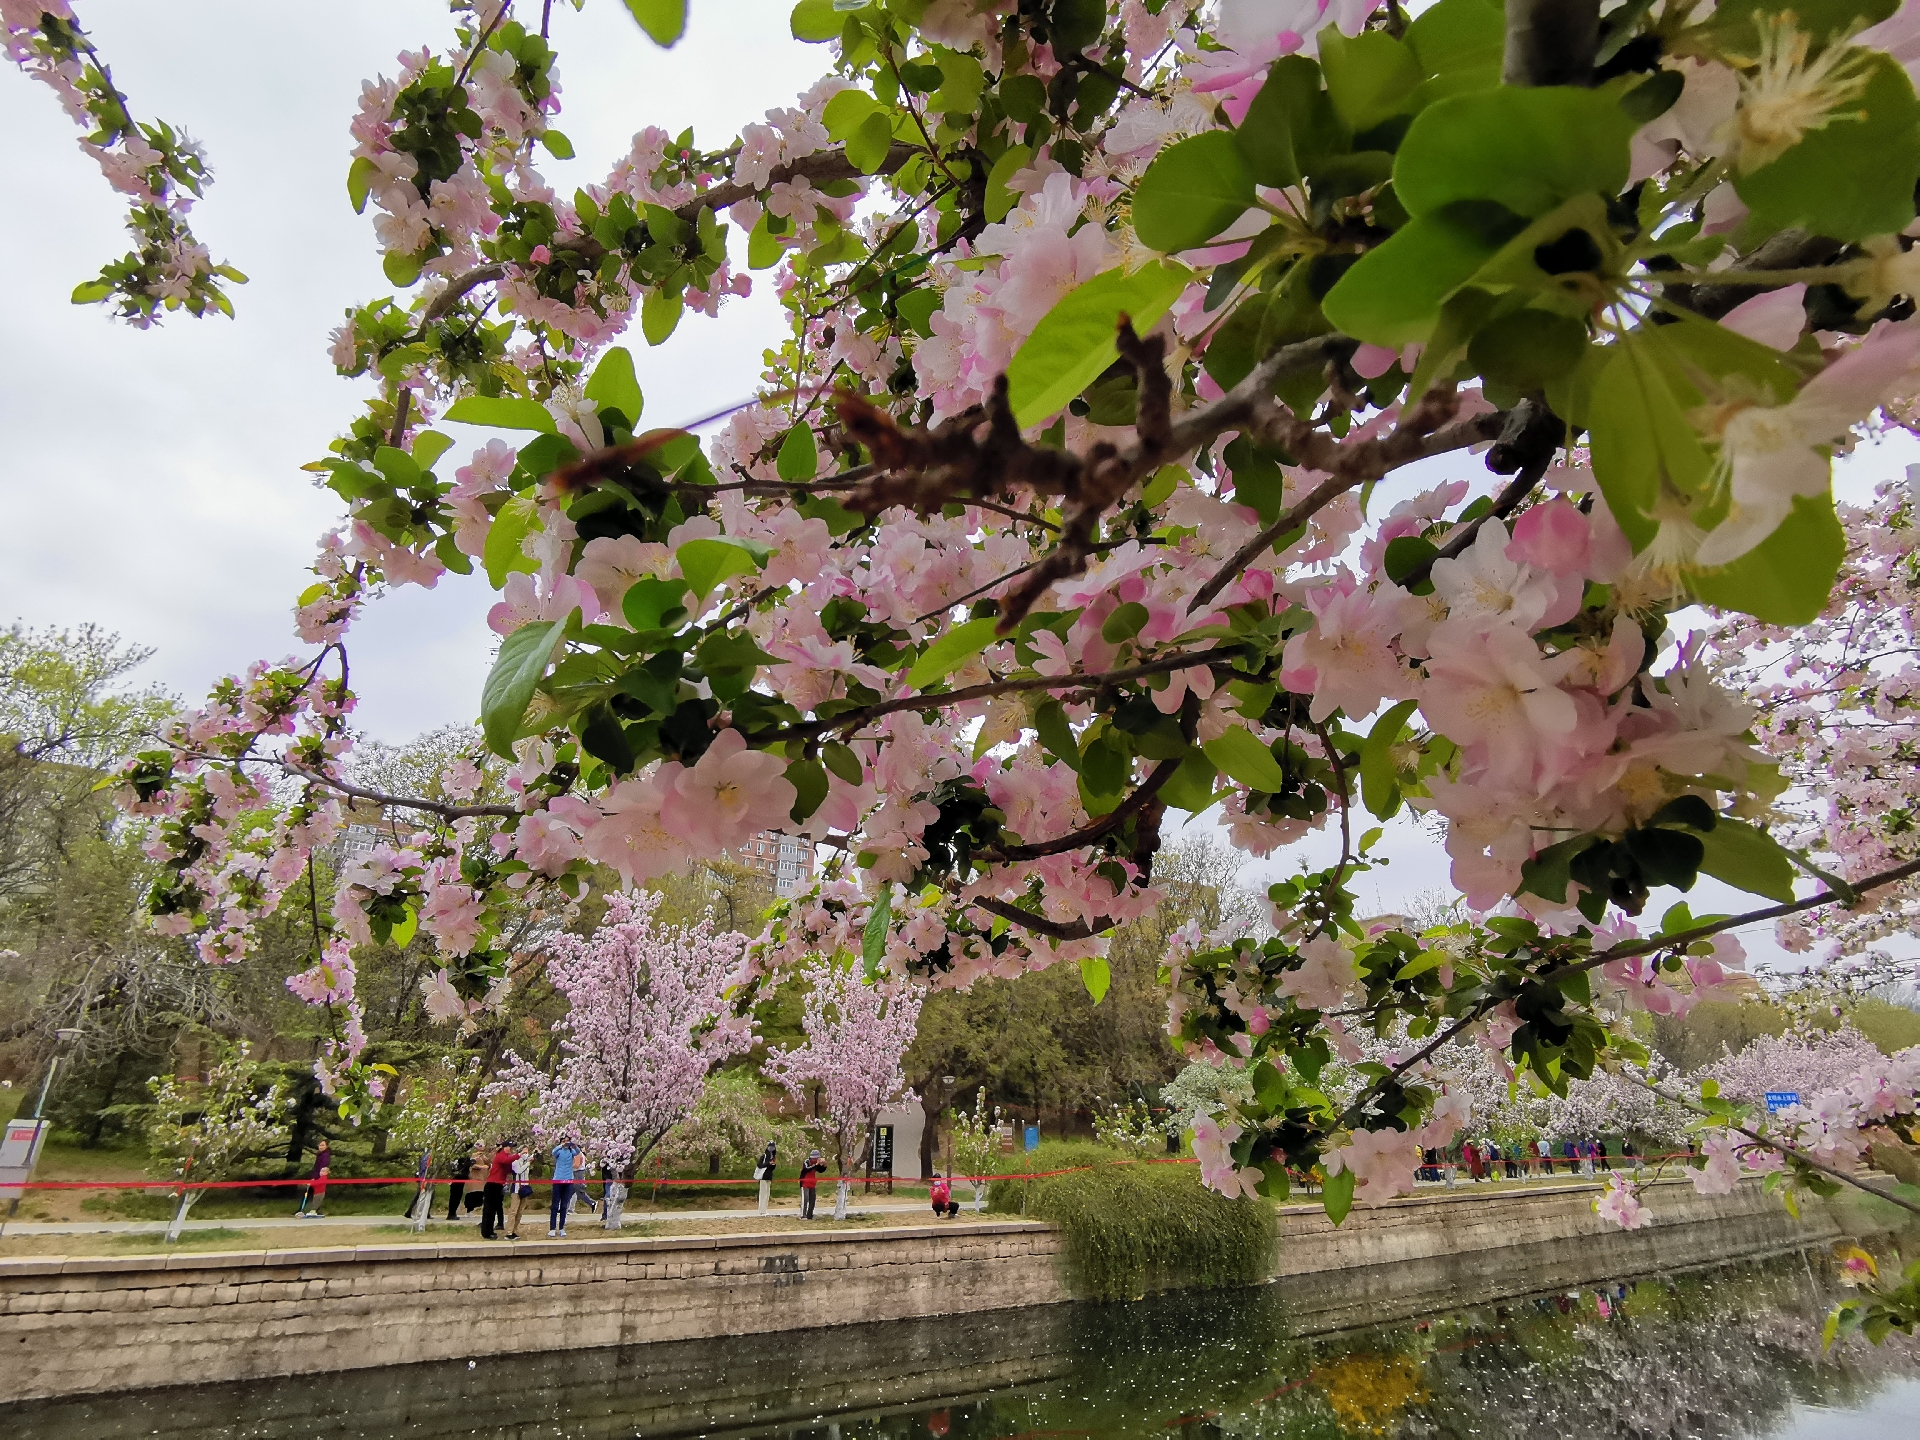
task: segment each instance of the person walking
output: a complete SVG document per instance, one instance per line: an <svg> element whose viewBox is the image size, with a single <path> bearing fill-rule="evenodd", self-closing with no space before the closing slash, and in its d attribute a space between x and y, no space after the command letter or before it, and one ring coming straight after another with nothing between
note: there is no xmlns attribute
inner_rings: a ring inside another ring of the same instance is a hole
<svg viewBox="0 0 1920 1440"><path fill-rule="evenodd" d="M308 1186L296 1217L315 1218L324 1218L324 1200L331 1163L331 1154L329 1141L323 1137L318 1144Z"/></svg>
<svg viewBox="0 0 1920 1440"><path fill-rule="evenodd" d="M494 1154L483 1184L480 1228L481 1238L489 1240L496 1238L498 1229L504 1224L504 1204L506 1188L512 1174L514 1163L520 1158L509 1144L503 1141Z"/></svg>
<svg viewBox="0 0 1920 1440"><path fill-rule="evenodd" d="M581 1153L571 1137L566 1137L554 1150L552 1185L549 1220L549 1238L566 1238L566 1224L573 1195L576 1165Z"/></svg>
<svg viewBox="0 0 1920 1440"><path fill-rule="evenodd" d="M819 1149L812 1149L808 1154L802 1167L800 1179L801 1191L801 1219L814 1219L817 1197L818 1177L827 1167Z"/></svg>
<svg viewBox="0 0 1920 1440"><path fill-rule="evenodd" d="M1552 1149L1550 1141L1543 1137L1537 1141L1537 1151L1541 1166L1543 1175L1550 1177L1553 1173Z"/></svg>
<svg viewBox="0 0 1920 1440"><path fill-rule="evenodd" d="M455 1158L450 1166L451 1179L447 1219L451 1222L460 1219L462 1201L473 1166L471 1153L463 1152Z"/></svg>
<svg viewBox="0 0 1920 1440"><path fill-rule="evenodd" d="M531 1197L533 1190L531 1179L533 1157L530 1145L528 1152L522 1153L513 1162L511 1171L512 1179L511 1183L512 1197L505 1228L509 1239L518 1240L518 1228L526 1199Z"/></svg>
<svg viewBox="0 0 1920 1440"><path fill-rule="evenodd" d="M758 1198L759 1202L758 1213L763 1216L770 1214L771 1187L777 1164L777 1147L775 1141L769 1140L754 1169L754 1177L759 1183Z"/></svg>
<svg viewBox="0 0 1920 1440"><path fill-rule="evenodd" d="M1606 1142L1603 1137L1595 1142L1595 1158L1599 1169L1610 1173L1612 1168Z"/></svg>

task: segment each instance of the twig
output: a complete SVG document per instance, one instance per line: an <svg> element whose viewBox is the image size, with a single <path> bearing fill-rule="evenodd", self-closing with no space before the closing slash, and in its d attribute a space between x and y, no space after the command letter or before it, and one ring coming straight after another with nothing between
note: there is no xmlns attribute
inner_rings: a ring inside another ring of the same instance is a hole
<svg viewBox="0 0 1920 1440"><path fill-rule="evenodd" d="M1052 921L1036 913L991 897L973 897L964 902L1050 938L1065 941L1086 939L1112 928L1117 922L1105 916L1068 923Z"/></svg>

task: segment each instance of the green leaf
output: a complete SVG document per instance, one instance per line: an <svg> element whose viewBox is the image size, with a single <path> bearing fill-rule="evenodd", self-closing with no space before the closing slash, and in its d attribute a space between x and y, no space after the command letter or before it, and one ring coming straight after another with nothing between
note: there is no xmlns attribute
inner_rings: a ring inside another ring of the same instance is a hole
<svg viewBox="0 0 1920 1440"><path fill-rule="evenodd" d="M1318 33L1319 55L1333 109L1351 132L1360 133L1407 109L1424 76L1412 49L1383 31L1365 31L1349 39L1334 26L1327 26Z"/></svg>
<svg viewBox="0 0 1920 1440"><path fill-rule="evenodd" d="M1017 421L1024 428L1040 422L1065 408L1117 358L1116 334L1119 317L1128 316L1140 334L1160 319L1192 278L1192 272L1175 261L1153 261L1130 275L1120 268L1103 272L1060 298L1018 350L1008 368L1011 402Z"/></svg>
<svg viewBox="0 0 1920 1440"><path fill-rule="evenodd" d="M540 133L540 141L555 158L564 160L574 158L574 150L570 139L562 132L556 129L548 128Z"/></svg>
<svg viewBox="0 0 1920 1440"><path fill-rule="evenodd" d="M1431 541L1419 536L1400 536L1389 542L1383 557L1383 567L1390 581L1395 584L1401 584L1423 564L1429 565L1439 557L1440 551Z"/></svg>
<svg viewBox="0 0 1920 1440"><path fill-rule="evenodd" d="M378 173L378 168L369 157L362 156L354 160L349 169L347 180L349 198L355 213L363 213L370 191L372 180Z"/></svg>
<svg viewBox="0 0 1920 1440"><path fill-rule="evenodd" d="M931 316L942 307L942 295L930 286L912 290L899 297L895 304L897 313L913 332L923 338L929 338L932 334L930 323Z"/></svg>
<svg viewBox="0 0 1920 1440"><path fill-rule="evenodd" d="M512 744L517 737L533 694L564 638L565 620L526 625L506 637L483 688L481 704L482 729L489 748L504 758L512 759Z"/></svg>
<svg viewBox="0 0 1920 1440"><path fill-rule="evenodd" d="M680 320L685 305L680 292L655 289L646 293L642 306L642 332L650 346L658 346L670 337Z"/></svg>
<svg viewBox="0 0 1920 1440"><path fill-rule="evenodd" d="M401 919L393 924L390 929L387 942L396 948L404 950L418 931L418 915L411 905L404 909Z"/></svg>
<svg viewBox="0 0 1920 1440"><path fill-rule="evenodd" d="M1360 764L1362 791L1366 808L1377 818L1385 820L1398 808L1397 785L1390 747L1398 741L1407 720L1417 707L1417 700L1407 700L1394 705L1374 725L1361 749Z"/></svg>
<svg viewBox="0 0 1920 1440"><path fill-rule="evenodd" d="M524 553L524 541L531 532L537 517L537 504L531 495L517 495L507 501L496 515L487 535L482 558L490 585L497 590L503 586L508 575L515 572L530 573L538 569L538 563Z"/></svg>
<svg viewBox="0 0 1920 1440"><path fill-rule="evenodd" d="M871 175L880 170L890 151L893 139L891 115L885 111L877 111L867 117L856 133L847 140L844 148L847 159L861 173Z"/></svg>
<svg viewBox="0 0 1920 1440"><path fill-rule="evenodd" d="M1784 903L1793 900L1795 869L1785 850L1768 834L1744 822L1722 816L1712 830L1701 836L1705 851L1700 867L1703 872L1740 890Z"/></svg>
<svg viewBox="0 0 1920 1440"><path fill-rule="evenodd" d="M1315 166L1328 157L1346 153L1350 139L1321 83L1320 67L1306 56L1290 55L1275 61L1234 136L1257 184L1277 187L1296 186Z"/></svg>
<svg viewBox="0 0 1920 1440"><path fill-rule="evenodd" d="M803 423L794 426L786 436L776 456L776 473L781 480L792 482L804 482L815 478L818 466L818 452L816 438L810 426Z"/></svg>
<svg viewBox="0 0 1920 1440"><path fill-rule="evenodd" d="M1200 748L1194 748L1188 752L1172 779L1162 787L1159 797L1172 807L1198 816L1215 801L1214 784L1218 769Z"/></svg>
<svg viewBox="0 0 1920 1440"><path fill-rule="evenodd" d="M697 600L703 601L717 585L727 579L757 571L764 563L766 546L751 547L736 537L705 537L684 542L675 552L680 571Z"/></svg>
<svg viewBox="0 0 1920 1440"><path fill-rule="evenodd" d="M965 622L949 630L928 646L908 671L907 680L911 688L919 689L942 679L993 642L998 621L993 617L984 617Z"/></svg>
<svg viewBox="0 0 1920 1440"><path fill-rule="evenodd" d="M794 39L807 43L826 43L840 38L845 24L845 16L832 0L800 0L790 15L790 31Z"/></svg>
<svg viewBox="0 0 1920 1440"><path fill-rule="evenodd" d="M1356 1183L1356 1175L1348 1167L1337 1174L1327 1175L1322 1183L1322 1196L1326 1214L1337 1228L1351 1211Z"/></svg>
<svg viewBox="0 0 1920 1440"><path fill-rule="evenodd" d="M1830 495L1795 498L1792 511L1763 543L1726 566L1688 575L1689 589L1708 604L1749 614L1766 623L1783 626L1809 625L1827 606L1847 545Z"/></svg>
<svg viewBox="0 0 1920 1440"><path fill-rule="evenodd" d="M1093 1003L1097 1007L1108 992L1111 982L1111 969L1107 959L1100 956L1085 956L1078 962L1083 983Z"/></svg>
<svg viewBox="0 0 1920 1440"><path fill-rule="evenodd" d="M822 748L822 755L826 768L847 784L857 786L864 781L864 771L857 757L850 747L838 742L828 742Z"/></svg>
<svg viewBox="0 0 1920 1440"><path fill-rule="evenodd" d="M1033 155L1032 147L1017 144L1008 148L994 164L988 175L984 201L985 216L989 222L996 223L1004 219L1016 202L1016 196L1007 188L1011 178L1031 162Z"/></svg>
<svg viewBox="0 0 1920 1440"><path fill-rule="evenodd" d="M584 396L598 408L615 410L625 418L630 428L637 427L644 405L643 393L637 380L632 354L625 347L617 346L609 349L596 366L583 391Z"/></svg>
<svg viewBox="0 0 1920 1440"><path fill-rule="evenodd" d="M1206 755L1225 775L1258 791L1278 794L1287 788L1287 778L1269 748L1243 726L1236 725L1203 746Z"/></svg>
<svg viewBox="0 0 1920 1440"><path fill-rule="evenodd" d="M1150 614L1144 605L1135 600L1118 605L1102 624L1102 638L1110 644L1118 644L1133 638L1148 621Z"/></svg>
<svg viewBox="0 0 1920 1440"><path fill-rule="evenodd" d="M882 110L879 103L872 95L856 87L838 92L829 100L822 113L822 123L830 138L843 143L856 134L867 119Z"/></svg>
<svg viewBox="0 0 1920 1440"><path fill-rule="evenodd" d="M622 600L622 614L637 633L667 628L685 618L684 601L688 591L687 582L649 576L639 579L629 588Z"/></svg>
<svg viewBox="0 0 1920 1440"><path fill-rule="evenodd" d="M411 454L417 468L423 471L429 471L437 461L454 443L451 437L433 430L419 432L414 438Z"/></svg>
<svg viewBox="0 0 1920 1440"><path fill-rule="evenodd" d="M750 232L748 242L748 266L754 271L769 268L779 263L784 247L767 229L768 213L764 211Z"/></svg>
<svg viewBox="0 0 1920 1440"><path fill-rule="evenodd" d="M469 396L456 401L442 416L447 421L513 430L529 430L549 434L557 434L554 418L540 402L522 398Z"/></svg>
<svg viewBox="0 0 1920 1440"><path fill-rule="evenodd" d="M96 303L114 295L114 286L105 280L94 280L78 284L71 294L71 303L78 305Z"/></svg>
<svg viewBox="0 0 1920 1440"><path fill-rule="evenodd" d="M627 7L642 29L661 47L671 47L683 36L687 15L687 0L626 0Z"/></svg>
<svg viewBox="0 0 1920 1440"><path fill-rule="evenodd" d="M1044 749L1077 771L1080 763L1079 745L1061 703L1056 700L1049 700L1037 709L1034 722L1037 735Z"/></svg>
<svg viewBox="0 0 1920 1440"><path fill-rule="evenodd" d="M1485 379L1523 392L1538 389L1571 373L1580 363L1588 344L1587 327L1576 319L1547 310L1525 308L1500 317L1481 327L1468 344L1468 359Z"/></svg>
<svg viewBox="0 0 1920 1440"><path fill-rule="evenodd" d="M1627 182L1632 121L1606 93L1567 87L1501 88L1455 96L1430 105L1415 118L1397 153L1394 170L1394 194L1411 215L1422 217L1460 200L1493 201L1519 216L1545 215L1570 198L1589 193L1616 194Z"/></svg>
<svg viewBox="0 0 1920 1440"><path fill-rule="evenodd" d="M795 787L796 799L790 810L790 818L797 824L804 823L818 808L829 792L825 769L820 761L802 758L789 763L783 775Z"/></svg>
<svg viewBox="0 0 1920 1440"><path fill-rule="evenodd" d="M877 978L885 955L887 938L892 918L891 906L892 896L891 886L883 883L873 904L862 934L862 954L865 978L870 982Z"/></svg>
<svg viewBox="0 0 1920 1440"><path fill-rule="evenodd" d="M1491 260L1521 226L1510 214L1485 202L1468 201L1416 217L1346 271L1321 302L1325 317L1335 328L1362 341L1395 349L1430 337L1444 301Z"/></svg>
<svg viewBox="0 0 1920 1440"><path fill-rule="evenodd" d="M1913 220L1916 179L1920 179L1920 106L1908 77L1897 60L1883 54L1872 57L1870 78L1862 96L1836 108L1822 128L1808 132L1800 142L1771 163L1747 174L1734 173L1734 187L1751 212L1746 233L1761 238L1795 226L1847 242L1902 232Z"/></svg>
<svg viewBox="0 0 1920 1440"><path fill-rule="evenodd" d="M1504 15L1499 0L1443 0L1420 14L1409 27L1404 38L1426 75L1433 77L1490 71L1496 84L1503 59L1505 35Z"/></svg>
<svg viewBox="0 0 1920 1440"><path fill-rule="evenodd" d="M1255 178L1232 133L1216 129L1175 143L1158 154L1136 186L1133 205L1134 228L1142 244L1165 253L1200 247L1234 223L1255 201Z"/></svg>

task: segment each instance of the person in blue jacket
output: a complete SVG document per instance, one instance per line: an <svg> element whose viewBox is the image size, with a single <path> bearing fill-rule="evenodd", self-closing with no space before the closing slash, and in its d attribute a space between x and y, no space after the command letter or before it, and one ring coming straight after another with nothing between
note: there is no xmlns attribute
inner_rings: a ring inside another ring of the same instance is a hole
<svg viewBox="0 0 1920 1440"><path fill-rule="evenodd" d="M551 1192L549 1237L565 1238L566 1224L574 1188L576 1164L581 1152L569 1136L555 1148Z"/></svg>

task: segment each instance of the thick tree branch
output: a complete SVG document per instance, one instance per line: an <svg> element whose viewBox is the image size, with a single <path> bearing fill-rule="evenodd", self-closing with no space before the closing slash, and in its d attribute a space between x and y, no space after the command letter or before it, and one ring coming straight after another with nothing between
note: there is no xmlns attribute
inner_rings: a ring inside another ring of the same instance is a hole
<svg viewBox="0 0 1920 1440"><path fill-rule="evenodd" d="M987 897L974 897L965 902L1041 935L1061 941L1072 941L1090 938L1114 927L1117 922L1105 916L1068 923L1049 920L1035 912L1023 909L1010 903Z"/></svg>
<svg viewBox="0 0 1920 1440"><path fill-rule="evenodd" d="M394 795L360 786L296 766L281 758L264 758L264 762L277 767L290 776L326 787L349 797L379 804L431 814L450 820L472 817L512 818L524 813L515 807L507 805L462 805Z"/></svg>
<svg viewBox="0 0 1920 1440"><path fill-rule="evenodd" d="M1591 85L1599 35L1599 0L1507 0L1503 82L1511 86Z"/></svg>

